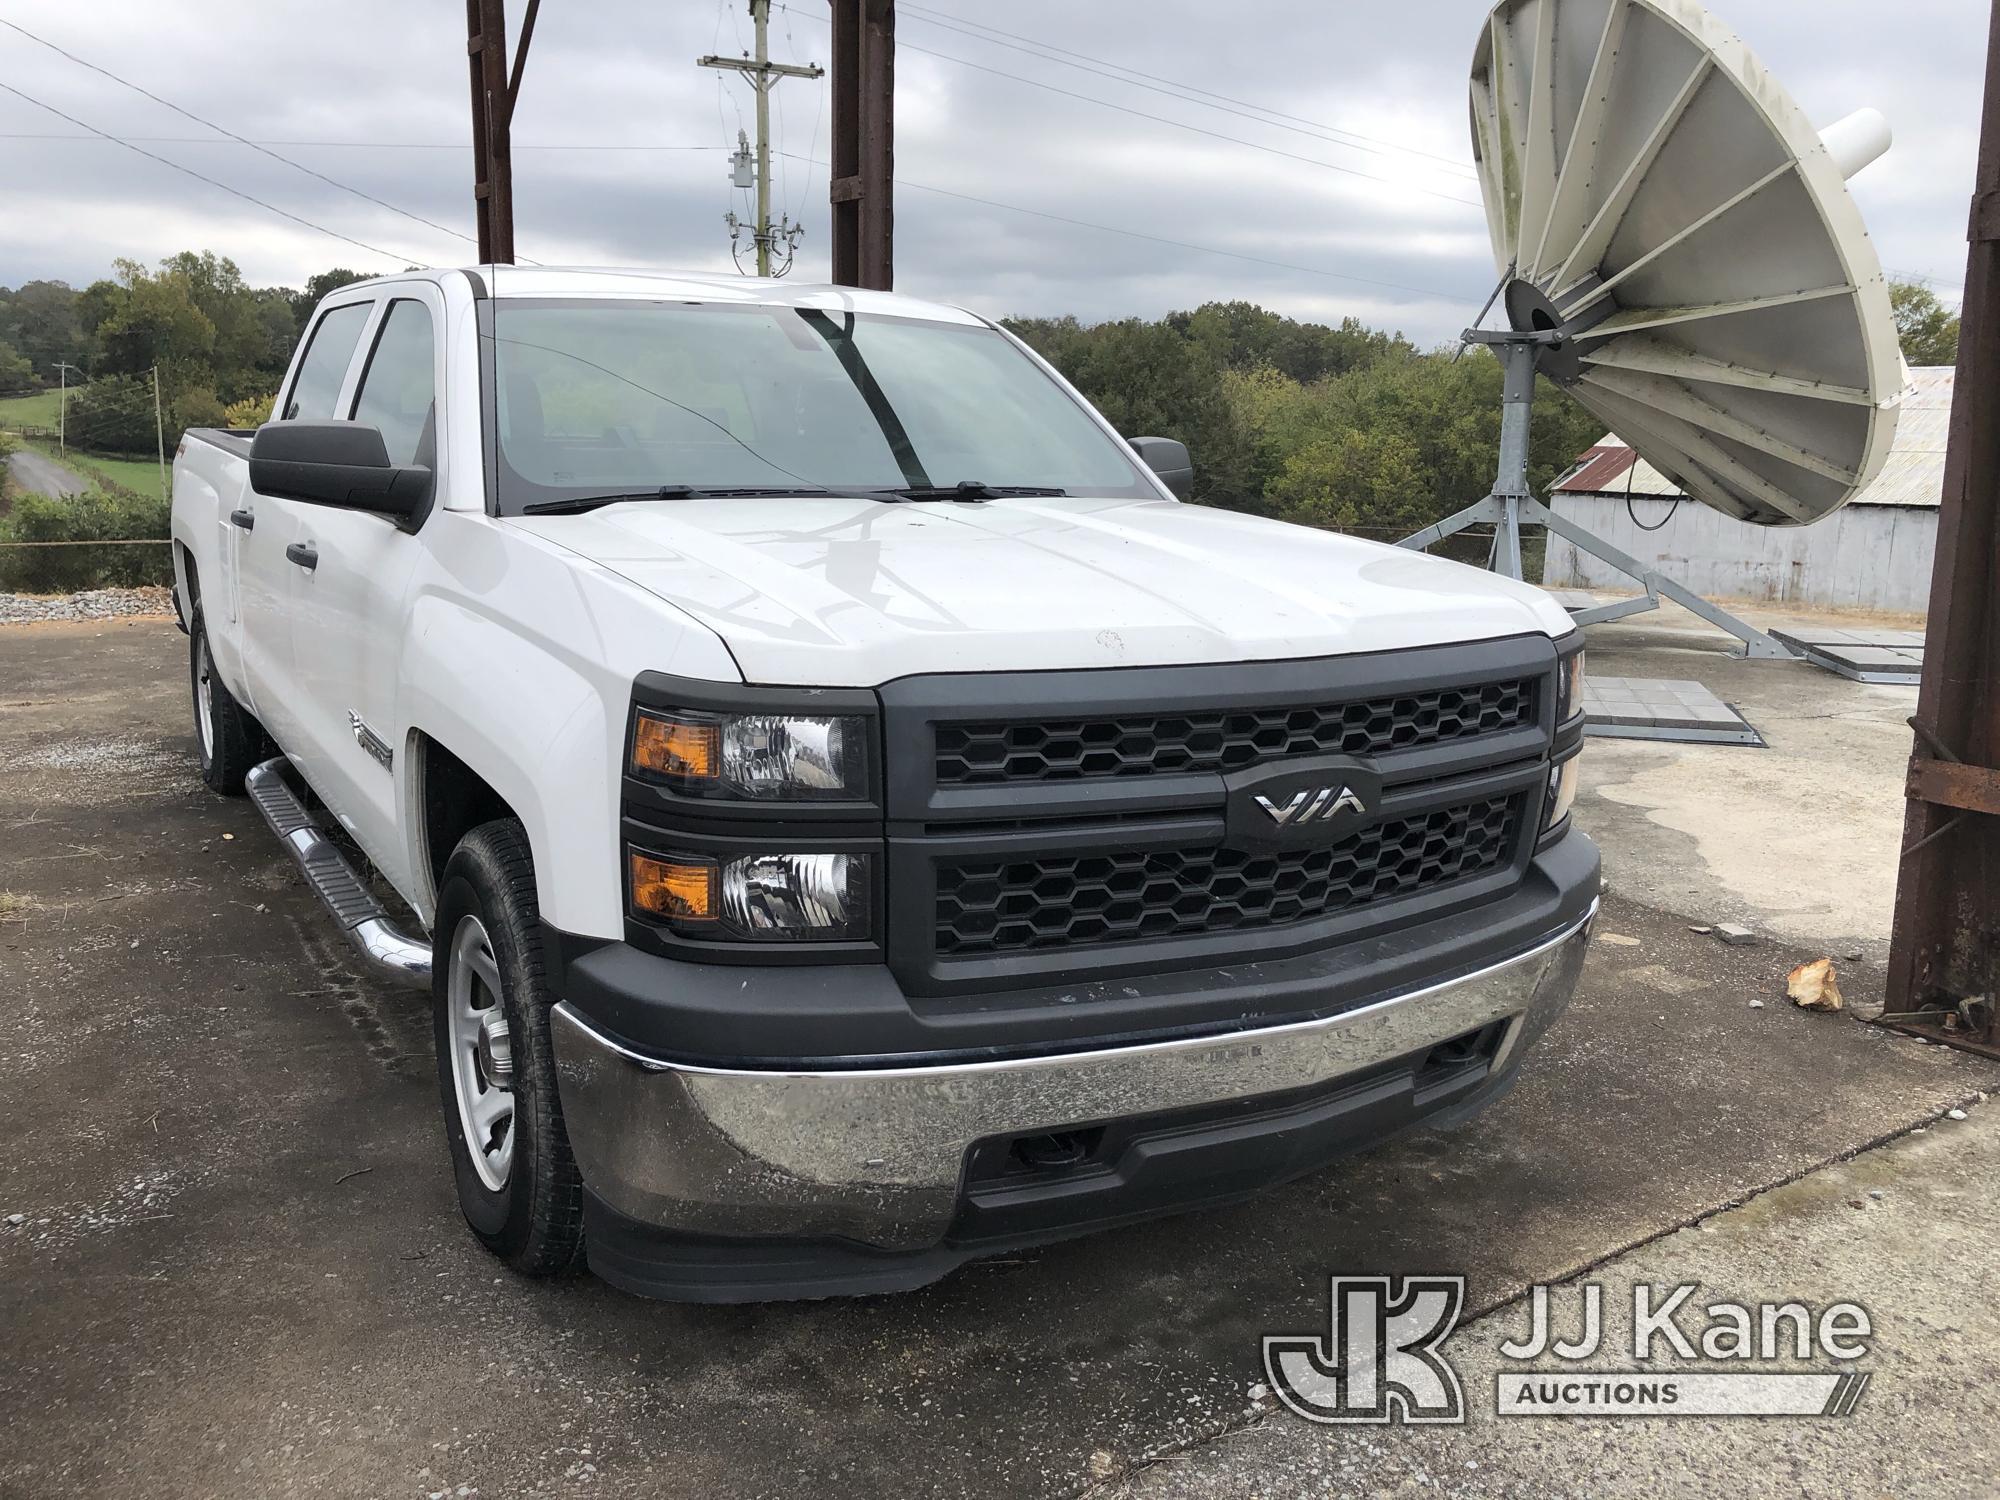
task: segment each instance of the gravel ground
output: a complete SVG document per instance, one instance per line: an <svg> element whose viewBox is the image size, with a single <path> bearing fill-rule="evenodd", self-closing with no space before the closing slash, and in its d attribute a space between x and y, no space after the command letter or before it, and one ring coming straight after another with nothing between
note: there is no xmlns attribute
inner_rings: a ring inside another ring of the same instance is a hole
<svg viewBox="0 0 2000 1500"><path fill-rule="evenodd" d="M173 614L171 592L166 586L144 586L135 588L109 588L64 595L34 595L0 592L0 624L103 619Z"/></svg>

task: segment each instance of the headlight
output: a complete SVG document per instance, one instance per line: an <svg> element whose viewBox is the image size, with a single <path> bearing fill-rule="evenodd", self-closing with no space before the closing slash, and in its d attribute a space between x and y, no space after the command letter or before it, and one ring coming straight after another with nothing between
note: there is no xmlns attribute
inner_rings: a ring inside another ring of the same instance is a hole
<svg viewBox="0 0 2000 1500"><path fill-rule="evenodd" d="M873 860L868 854L817 852L751 854L718 860L695 856L660 856L628 851L629 895L637 916L664 922L683 935L731 940L820 941L866 940L872 933Z"/></svg>
<svg viewBox="0 0 2000 1500"><path fill-rule="evenodd" d="M1553 766L1549 781L1542 826L1544 831L1554 827L1570 814L1576 797L1580 778L1580 752Z"/></svg>
<svg viewBox="0 0 2000 1500"><path fill-rule="evenodd" d="M1574 655L1559 663L1558 674L1556 722L1560 724L1568 722L1574 715L1582 711L1585 675L1585 653L1580 648Z"/></svg>
<svg viewBox="0 0 2000 1500"><path fill-rule="evenodd" d="M634 775L667 782L683 793L763 800L860 800L869 796L870 737L867 719L859 716L811 716L760 714L673 714L641 709L635 716L629 763Z"/></svg>

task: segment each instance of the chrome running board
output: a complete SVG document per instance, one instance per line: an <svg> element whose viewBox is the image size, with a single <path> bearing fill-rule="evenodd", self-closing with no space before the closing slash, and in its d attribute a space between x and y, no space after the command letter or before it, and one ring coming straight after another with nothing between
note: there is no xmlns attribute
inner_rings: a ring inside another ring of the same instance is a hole
<svg viewBox="0 0 2000 1500"><path fill-rule="evenodd" d="M397 928L339 848L327 837L287 778L293 769L285 756L277 756L253 768L245 777L245 790L258 811L291 853L315 893L334 916L367 967L374 975L412 988L429 989L432 970L431 943L410 937Z"/></svg>

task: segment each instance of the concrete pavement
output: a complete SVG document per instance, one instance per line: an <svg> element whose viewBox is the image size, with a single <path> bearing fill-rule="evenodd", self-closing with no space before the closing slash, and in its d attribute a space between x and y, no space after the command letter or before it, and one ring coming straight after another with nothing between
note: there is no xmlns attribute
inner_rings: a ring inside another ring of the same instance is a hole
<svg viewBox="0 0 2000 1500"><path fill-rule="evenodd" d="M1337 1429L1310 1425L1263 1404L1229 1435L1167 1459L1104 1491L1131 1500L1340 1495L1562 1500L1581 1495L1665 1495L1716 1500L1807 1495L1966 1496L2000 1493L2000 1442L1990 1430L1988 1397L2000 1368L2000 1312L1990 1292L1991 1248L2000 1234L2000 1196L1993 1192L1993 1164L2000 1151L2000 1106L1986 1104L1962 1122L1947 1118L1594 1267L1582 1278L1603 1287L1605 1351L1579 1367L1591 1371L1649 1368L1631 1358L1634 1288L1701 1284L1680 1323L1694 1333L1709 1302L1798 1301L1816 1310L1851 1299L1866 1307L1875 1335L1859 1361L1816 1360L1814 1368L1866 1370L1871 1379L1850 1416L1835 1418L1497 1417L1495 1383L1520 1367L1499 1353L1501 1341L1528 1336L1530 1316L1519 1303L1463 1326L1447 1345L1467 1393L1469 1422L1457 1428ZM1575 1285L1554 1301L1563 1337L1579 1328ZM1653 1367L1695 1368L1668 1355ZM1699 1369L1728 1368L1701 1358Z"/></svg>
<svg viewBox="0 0 2000 1500"><path fill-rule="evenodd" d="M337 938L247 804L212 798L194 776L181 635L156 621L0 628L0 989L10 1012L0 1083L0 1497L87 1489L158 1496L561 1494L750 1496L796 1492L1055 1496L1171 1477L1282 1429L1241 1437L1262 1334L1311 1325L1331 1271L1451 1270L1468 1276L1475 1313L1643 1246L1676 1257L1682 1229L1896 1136L2000 1084L2000 1065L1789 1007L1778 996L1784 970L1827 945L1732 948L1688 932L1690 918L1734 914L1880 942L1868 891L1887 878L1876 830L1844 845L1832 819L1819 856L1871 864L1850 893L1760 902L1728 859L1678 827L1669 786L1618 800L1651 766L1592 745L1583 820L1604 838L1614 888L1580 996L1503 1103L1457 1133L1417 1135L1235 1209L1161 1222L974 1267L923 1293L889 1299L720 1310L644 1303L585 1278L534 1286L498 1272L460 1226L444 1158L424 1001L356 976ZM1813 798L1809 775L1748 780L1740 760L1715 771L1705 795L1712 820L1775 817L1773 797ZM1727 692L1751 712L1856 689L1803 667L1763 664ZM1636 675L1735 673L1696 650L1634 638L1604 669ZM1788 1219L1767 1217L1757 1253L1776 1266L1805 1255ZM1880 993L1879 960L1842 966L1850 997ZM1698 753L1810 761L1816 739L1788 749ZM1846 753L1825 774L1870 778Z"/></svg>

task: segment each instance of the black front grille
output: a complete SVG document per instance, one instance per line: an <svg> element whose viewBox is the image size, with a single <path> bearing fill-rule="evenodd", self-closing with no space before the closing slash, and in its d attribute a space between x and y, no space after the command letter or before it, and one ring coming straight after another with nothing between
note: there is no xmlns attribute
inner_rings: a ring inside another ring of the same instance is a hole
<svg viewBox="0 0 2000 1500"><path fill-rule="evenodd" d="M1293 851L1253 852L1216 848L1044 856L939 866L935 923L936 950L942 958L967 957L1283 926L1437 888L1503 867L1511 856L1521 809L1520 796L1488 799L1381 822L1328 846Z"/></svg>
<svg viewBox="0 0 2000 1500"><path fill-rule="evenodd" d="M1458 740L1531 724L1536 714L1532 678L1515 679L1311 706L1014 722L941 723L937 727L936 779L939 786L1056 781L1173 772L1229 771L1284 758L1321 754L1368 755Z"/></svg>

